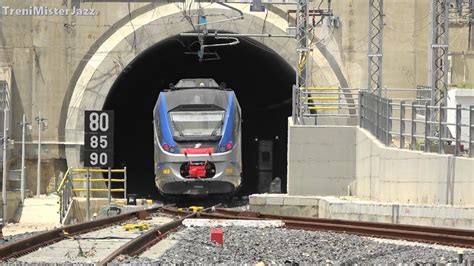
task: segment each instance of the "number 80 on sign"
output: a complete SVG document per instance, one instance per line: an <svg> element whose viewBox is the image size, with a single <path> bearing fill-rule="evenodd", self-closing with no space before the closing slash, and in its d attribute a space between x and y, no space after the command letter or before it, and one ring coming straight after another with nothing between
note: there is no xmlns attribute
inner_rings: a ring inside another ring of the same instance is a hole
<svg viewBox="0 0 474 266"><path fill-rule="evenodd" d="M113 128L114 115L113 111L85 111L85 134L84 161L84 167L112 167L113 161Z"/></svg>

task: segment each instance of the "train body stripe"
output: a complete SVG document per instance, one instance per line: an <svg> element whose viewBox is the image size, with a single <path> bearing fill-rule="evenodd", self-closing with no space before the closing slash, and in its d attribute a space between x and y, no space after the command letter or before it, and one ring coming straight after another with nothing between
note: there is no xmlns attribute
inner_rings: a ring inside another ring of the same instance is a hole
<svg viewBox="0 0 474 266"><path fill-rule="evenodd" d="M175 146L176 148L176 144L172 136L171 127L170 120L169 122L168 114L166 106L166 98L165 94L161 94L159 98L160 101L159 106L159 112L161 128L162 138L163 142L162 145L165 143L171 146Z"/></svg>
<svg viewBox="0 0 474 266"><path fill-rule="evenodd" d="M225 146L225 144L230 142L233 146L235 144L234 143L232 139L234 114L235 110L234 105L234 92L229 92L228 95L227 111L225 116L222 137L219 143L219 147L221 146Z"/></svg>

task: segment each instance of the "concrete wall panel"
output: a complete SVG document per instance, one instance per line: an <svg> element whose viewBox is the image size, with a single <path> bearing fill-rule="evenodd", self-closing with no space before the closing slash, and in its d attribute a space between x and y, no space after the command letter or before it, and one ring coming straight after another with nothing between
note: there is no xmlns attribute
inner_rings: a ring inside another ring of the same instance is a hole
<svg viewBox="0 0 474 266"><path fill-rule="evenodd" d="M377 201L421 204L474 205L474 159L449 155L422 152L386 147L366 130L357 127L331 126L293 126L290 120L289 129L288 172L288 194L292 196L309 195L347 195L349 185L352 194L360 198Z"/></svg>
<svg viewBox="0 0 474 266"><path fill-rule="evenodd" d="M288 157L289 161L288 176L288 195L346 195L348 192L348 187L355 177L355 128L351 127L345 127L289 126L289 144Z"/></svg>

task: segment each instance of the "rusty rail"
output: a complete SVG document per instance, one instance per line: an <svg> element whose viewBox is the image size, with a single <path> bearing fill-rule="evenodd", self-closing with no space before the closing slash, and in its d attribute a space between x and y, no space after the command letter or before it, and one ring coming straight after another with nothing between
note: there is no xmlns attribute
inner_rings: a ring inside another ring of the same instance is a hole
<svg viewBox="0 0 474 266"><path fill-rule="evenodd" d="M360 235L384 238L407 240L470 248L474 248L474 230L469 230L410 225L381 223L358 221L339 220L315 218L310 218L272 215L262 214L258 212L240 211L235 211L217 208L215 213L203 213L199 215L204 218L215 219L275 219L282 220L285 224L287 228L309 230L324 230L349 233ZM178 211L170 209L162 209L166 212L181 215Z"/></svg>
<svg viewBox="0 0 474 266"><path fill-rule="evenodd" d="M160 207L126 213L102 219L66 226L54 229L6 244L0 247L0 260L3 260L24 255L32 252L38 249L38 248L46 246L62 240L72 235L81 234L88 232L97 230L104 227L134 218L142 219L152 213L159 211L161 207Z"/></svg>
<svg viewBox="0 0 474 266"><path fill-rule="evenodd" d="M331 223L333 224L348 225L370 227L374 228L387 229L433 233L438 233L461 236L474 237L474 230L467 230L452 228L434 227L415 225L399 224L383 223L363 221L356 221L335 219L302 217L290 216L284 216L260 213L258 212L228 210L228 209L216 208L217 213L240 217L253 217L265 219L272 219L292 221L309 222Z"/></svg>
<svg viewBox="0 0 474 266"><path fill-rule="evenodd" d="M118 256L121 255L125 255L134 256L140 254L150 247L157 243L163 238L170 232L176 229L181 226L184 219L195 217L197 213L193 213L184 217L170 222L150 230L136 238L123 245L108 256L104 259L97 263L98 266L106 265Z"/></svg>
<svg viewBox="0 0 474 266"><path fill-rule="evenodd" d="M167 235L170 232L176 230L180 226L181 226L184 219L202 216L207 214L203 212L206 212L213 209L221 204L218 205L201 210L203 211L193 213L185 212L170 208L164 207L160 210L165 212L180 215L184 217L170 222L150 230L143 234L126 243L112 253L104 259L100 261L97 265L101 266L106 265L118 256L121 255L127 255L132 256L139 255L147 249L154 245Z"/></svg>

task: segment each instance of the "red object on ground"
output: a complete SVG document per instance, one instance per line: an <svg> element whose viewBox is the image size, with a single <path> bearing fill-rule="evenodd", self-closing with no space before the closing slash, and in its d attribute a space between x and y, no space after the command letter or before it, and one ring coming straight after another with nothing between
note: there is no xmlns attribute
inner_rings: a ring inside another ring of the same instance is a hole
<svg viewBox="0 0 474 266"><path fill-rule="evenodd" d="M186 154L209 154L209 155L213 153L214 151L214 149L212 148L184 148L183 150L182 148L182 153Z"/></svg>
<svg viewBox="0 0 474 266"><path fill-rule="evenodd" d="M224 243L224 231L221 229L211 229L211 242L214 242L218 244L223 245Z"/></svg>
<svg viewBox="0 0 474 266"><path fill-rule="evenodd" d="M190 165L189 168L189 176L192 177L204 177L206 176L206 172L205 165Z"/></svg>

